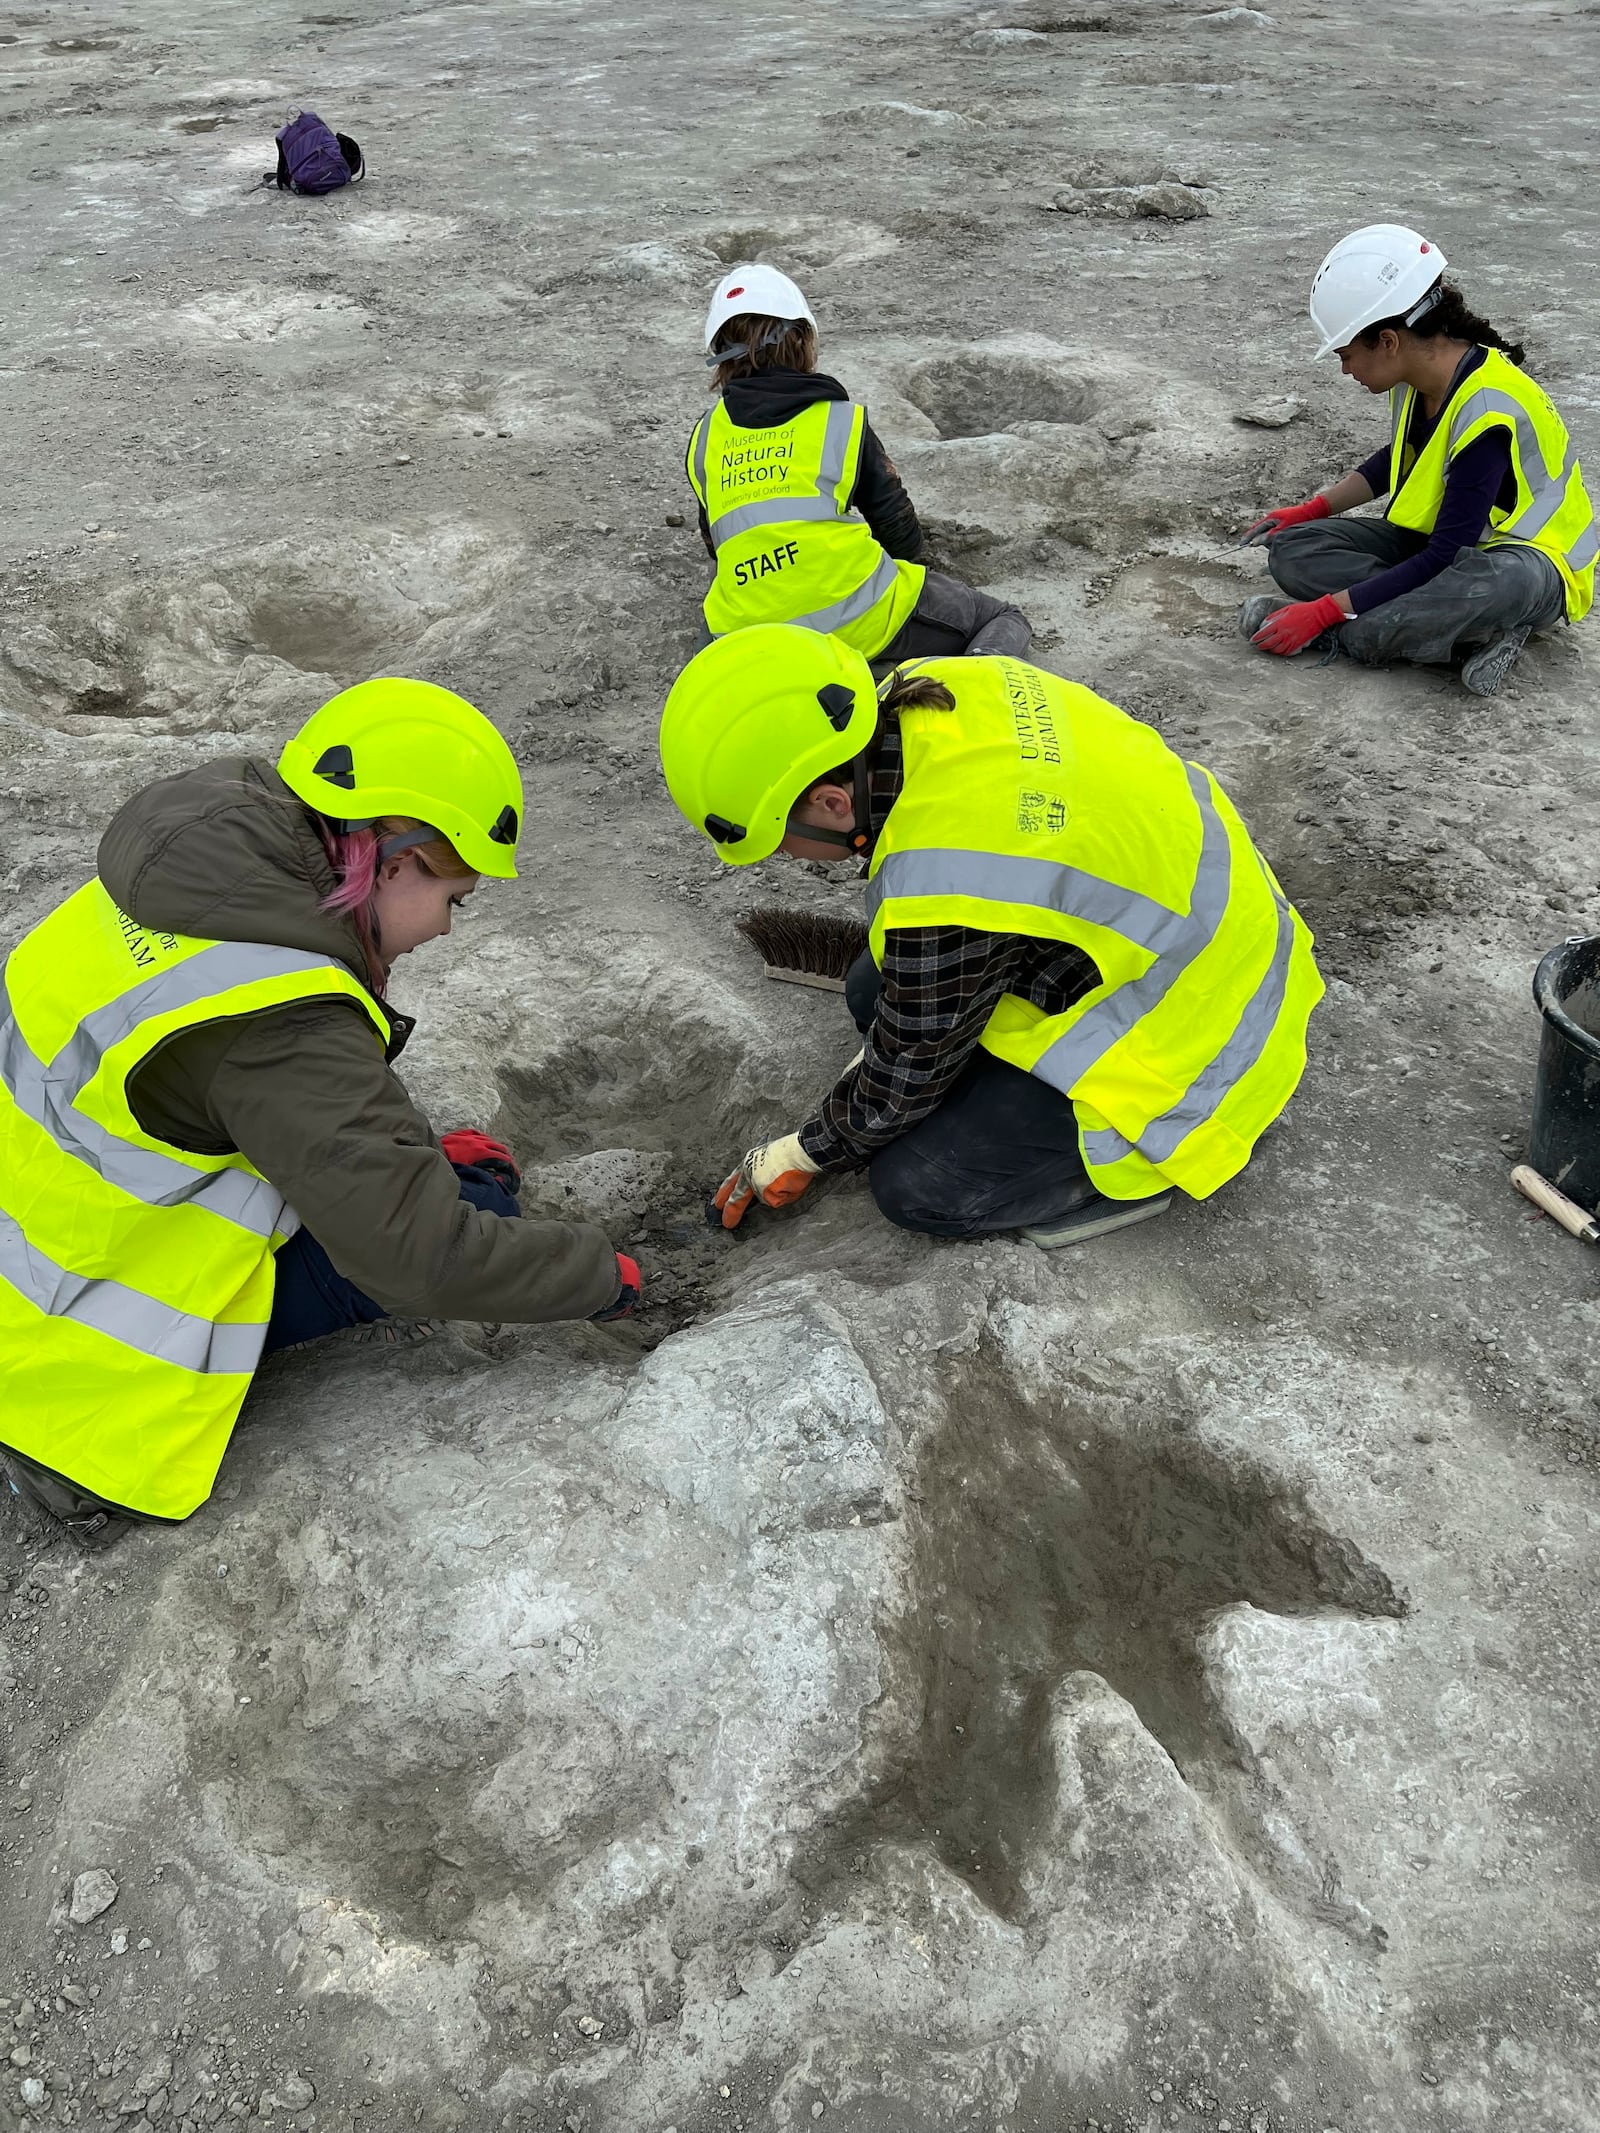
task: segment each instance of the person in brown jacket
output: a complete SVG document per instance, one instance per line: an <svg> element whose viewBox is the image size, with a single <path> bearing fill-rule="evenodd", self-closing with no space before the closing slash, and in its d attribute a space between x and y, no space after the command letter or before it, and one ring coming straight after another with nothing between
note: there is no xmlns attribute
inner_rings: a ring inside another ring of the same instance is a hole
<svg viewBox="0 0 1600 2133"><path fill-rule="evenodd" d="M450 930L451 911L476 889L480 870L511 875L522 806L521 782L504 740L469 704L425 683L368 682L325 705L273 763L243 756L207 762L141 790L115 814L98 848L97 879L21 942L6 964L5 1058L26 1057L31 1029L103 1027L107 1013L148 1018L118 1087L136 1130L170 1158L235 1158L233 1170L203 1172L178 1214L222 1178L272 1197L270 1311L259 1354L394 1317L527 1322L622 1317L639 1301L639 1269L590 1224L520 1217L509 1150L475 1132L438 1140L391 1067L414 1025L384 997L396 957ZM153 1367L137 1451L119 1446L88 1386L79 1417L66 1396L88 1325L107 1336L107 1383L121 1384L159 1345L173 1312L125 1330L63 1284L37 1304L0 1280L0 1447L15 1487L99 1545L132 1516L184 1516L208 1491L247 1381L234 1360L195 1368L233 1371L196 1469L192 1416L171 1429L171 1480L158 1473L163 1413L180 1405ZM0 1093L56 1134L48 1180L82 1178L83 1229L91 1229L108 1178L139 1194L141 1141L96 1147L77 1113L40 1111L24 1075ZM169 1304L157 1276L171 1237L171 1187L139 1218L150 1224L109 1286ZM64 933L49 955L37 952L46 928L79 925L86 944L110 936L116 997L106 1007ZM239 983L249 967L287 972L251 982L300 994L259 1008ZM36 1358L60 1329L63 1368L41 1374ZM223 989L205 995L195 976L208 947ZM25 1230L39 1191L17 1188L14 1225ZM265 943L277 956L218 949ZM52 987L68 1018L49 1023ZM91 1161L62 1171L62 1155L84 1155Z"/></svg>

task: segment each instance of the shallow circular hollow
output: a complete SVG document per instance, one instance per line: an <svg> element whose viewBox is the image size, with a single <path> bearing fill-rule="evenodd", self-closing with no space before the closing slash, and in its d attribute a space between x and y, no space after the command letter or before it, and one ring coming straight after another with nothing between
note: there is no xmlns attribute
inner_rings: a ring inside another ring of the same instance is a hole
<svg viewBox="0 0 1600 2133"><path fill-rule="evenodd" d="M902 382L903 395L931 419L943 439L991 435L1027 423L1078 425L1087 421L1101 404L1097 385L1052 362L1030 357L972 353L931 358L914 366Z"/></svg>
<svg viewBox="0 0 1600 2133"><path fill-rule="evenodd" d="M725 267L753 263L761 259L774 246L782 246L784 240L773 230L757 227L743 227L706 236L704 242Z"/></svg>

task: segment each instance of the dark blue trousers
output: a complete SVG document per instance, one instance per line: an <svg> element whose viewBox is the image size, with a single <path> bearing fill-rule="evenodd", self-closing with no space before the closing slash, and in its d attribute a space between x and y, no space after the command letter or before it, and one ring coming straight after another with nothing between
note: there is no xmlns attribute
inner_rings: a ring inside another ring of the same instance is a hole
<svg viewBox="0 0 1600 2133"><path fill-rule="evenodd" d="M276 1254L276 1277L272 1312L263 1353L269 1353L387 1317L387 1312L338 1271L317 1240L301 1228ZM461 1197L482 1210L503 1216L520 1214L519 1201L488 1173L475 1167L455 1165Z"/></svg>
<svg viewBox="0 0 1600 2133"><path fill-rule="evenodd" d="M867 1176L879 1210L898 1226L940 1236L969 1237L1052 1224L1094 1196L1079 1151L1076 1117L1071 1102L1038 1078L980 1049L934 1112L872 1157ZM869 953L854 963L846 979L846 1003L859 1029L866 1032L874 1018L881 979Z"/></svg>

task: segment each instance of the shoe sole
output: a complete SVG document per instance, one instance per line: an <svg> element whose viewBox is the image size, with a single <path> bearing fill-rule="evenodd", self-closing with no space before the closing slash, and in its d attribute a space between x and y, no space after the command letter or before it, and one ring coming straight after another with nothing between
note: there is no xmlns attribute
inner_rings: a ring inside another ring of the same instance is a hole
<svg viewBox="0 0 1600 2133"><path fill-rule="evenodd" d="M1469 658L1462 667L1462 682L1469 691L1481 697L1491 697L1497 694L1517 661L1530 632L1521 631L1508 634Z"/></svg>
<svg viewBox="0 0 1600 2133"><path fill-rule="evenodd" d="M1082 1220L1072 1221L1050 1228L1023 1228L1021 1237L1043 1249L1056 1249L1095 1239L1160 1215L1170 1207L1173 1195L1169 1193L1137 1202L1119 1202L1102 1209L1087 1211Z"/></svg>

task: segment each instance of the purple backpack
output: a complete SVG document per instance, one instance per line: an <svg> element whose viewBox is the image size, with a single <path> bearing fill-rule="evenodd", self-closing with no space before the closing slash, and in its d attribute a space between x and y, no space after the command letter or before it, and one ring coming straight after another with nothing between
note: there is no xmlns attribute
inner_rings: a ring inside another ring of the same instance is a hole
<svg viewBox="0 0 1600 2133"><path fill-rule="evenodd" d="M276 182L279 188L312 195L328 193L360 178L366 170L361 152L353 138L335 133L314 111L301 111L275 135L279 150Z"/></svg>

